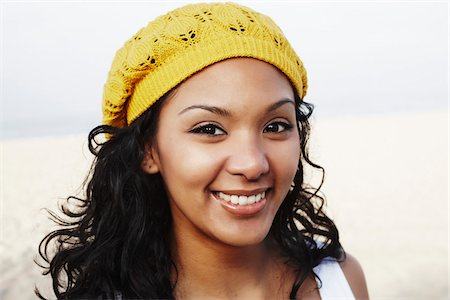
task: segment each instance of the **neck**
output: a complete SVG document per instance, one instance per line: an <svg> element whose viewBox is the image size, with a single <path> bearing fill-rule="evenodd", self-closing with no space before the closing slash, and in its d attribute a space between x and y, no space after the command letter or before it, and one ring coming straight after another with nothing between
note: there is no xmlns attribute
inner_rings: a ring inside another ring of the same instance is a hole
<svg viewBox="0 0 450 300"><path fill-rule="evenodd" d="M173 256L177 271L175 294L180 298L203 298L214 295L214 298L273 298L273 291L280 292L280 282L285 281L280 278L285 271L284 266L272 243L267 239L259 244L242 247L231 246L204 237L183 235L181 239L174 231L172 248L174 251Z"/></svg>

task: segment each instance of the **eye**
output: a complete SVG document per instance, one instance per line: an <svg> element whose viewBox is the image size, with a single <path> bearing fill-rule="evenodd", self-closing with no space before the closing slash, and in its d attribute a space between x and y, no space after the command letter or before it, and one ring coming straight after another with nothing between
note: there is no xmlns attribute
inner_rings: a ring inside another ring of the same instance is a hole
<svg viewBox="0 0 450 300"><path fill-rule="evenodd" d="M224 130L223 130L218 126L214 124L205 124L196 127L189 131L190 132L192 133L205 135L212 136L217 136L224 135L226 134Z"/></svg>
<svg viewBox="0 0 450 300"><path fill-rule="evenodd" d="M279 122L275 122L271 123L265 127L263 132L277 133L281 133L292 129L293 127L292 125L285 122L283 122L277 121Z"/></svg>

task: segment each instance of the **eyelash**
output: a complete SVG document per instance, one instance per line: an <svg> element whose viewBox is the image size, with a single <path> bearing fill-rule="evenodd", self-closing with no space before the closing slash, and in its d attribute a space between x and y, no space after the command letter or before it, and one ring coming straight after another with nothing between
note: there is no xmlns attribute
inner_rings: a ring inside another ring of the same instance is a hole
<svg viewBox="0 0 450 300"><path fill-rule="evenodd" d="M201 125L196 127L189 131L189 132L213 137L218 136L225 135L226 133L223 129L218 126L214 124L204 124L206 125ZM281 133L292 130L293 126L293 125L289 124L289 123L277 121L278 122L273 122L269 124L264 128L263 132L266 133L270 132L271 133ZM281 126L285 128L280 131L279 130L273 131L269 131L266 129L270 126L274 126L273 125ZM216 131L222 131L222 133L217 134Z"/></svg>
<svg viewBox="0 0 450 300"><path fill-rule="evenodd" d="M264 128L263 132L280 133L281 133L292 130L293 126L293 125L290 124L285 122L277 121L278 122L273 122L267 125L266 128ZM284 127L284 129L280 131L268 131L266 130L270 125L275 125Z"/></svg>
<svg viewBox="0 0 450 300"><path fill-rule="evenodd" d="M218 126L214 124L204 124L206 125L201 125L196 127L189 131L192 133L204 135L211 136L211 137L218 136L226 134L225 131ZM219 130L223 132L224 133L219 134L216 134L211 132L213 129L214 131Z"/></svg>

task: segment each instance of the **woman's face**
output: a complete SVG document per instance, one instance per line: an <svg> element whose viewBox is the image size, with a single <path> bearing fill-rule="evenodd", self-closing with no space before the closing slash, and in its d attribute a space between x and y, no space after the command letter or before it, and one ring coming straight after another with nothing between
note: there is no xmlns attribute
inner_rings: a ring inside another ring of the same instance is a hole
<svg viewBox="0 0 450 300"><path fill-rule="evenodd" d="M300 154L299 135L297 127L293 89L285 75L272 65L252 58L235 58L220 62L206 68L183 82L166 101L161 110L156 137L143 168L152 173L160 172L165 182L173 218L175 234L182 237L206 239L235 246L254 245L264 240L268 233L276 213L288 192L296 171Z"/></svg>

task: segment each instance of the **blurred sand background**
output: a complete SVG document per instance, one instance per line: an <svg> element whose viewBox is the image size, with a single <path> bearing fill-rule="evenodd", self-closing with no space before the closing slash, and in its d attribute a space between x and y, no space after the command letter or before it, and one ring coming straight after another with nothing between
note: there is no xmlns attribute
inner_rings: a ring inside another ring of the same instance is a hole
<svg viewBox="0 0 450 300"><path fill-rule="evenodd" d="M311 153L312 158L326 168L326 179L323 190L328 200L328 210L336 222L340 231L343 244L348 251L358 258L365 271L371 299L448 299L448 244L449 240L448 213L448 113L444 111L433 112L393 114L339 118L313 119L313 131ZM33 288L36 283L47 295L51 295L48 277L40 276L40 269L32 262L37 253L37 244L45 234L55 227L47 218L44 208L56 209L57 201L77 192L88 169L92 157L87 150L85 134L70 136L31 138L0 141L1 149L1 207L0 298L5 300L24 299L34 299Z"/></svg>
<svg viewBox="0 0 450 300"><path fill-rule="evenodd" d="M449 8L448 1L261 1L237 1L270 15L284 31L306 65L310 84L307 99L316 105L311 151L312 159L327 169L323 191L327 197L329 212L339 227L344 248L359 259L365 271L371 299L449 299L448 253L449 233L449 137L448 106ZM50 280L40 275L40 269L32 262L37 254L37 245L44 235L56 227L48 220L44 207L57 210L57 202L78 191L92 160L86 145L87 130L99 123L101 91L115 51L133 34L150 20L181 4L200 0L165 1L0 1L0 66L0 300L35 299L33 288L36 283L46 295L51 295Z"/></svg>

